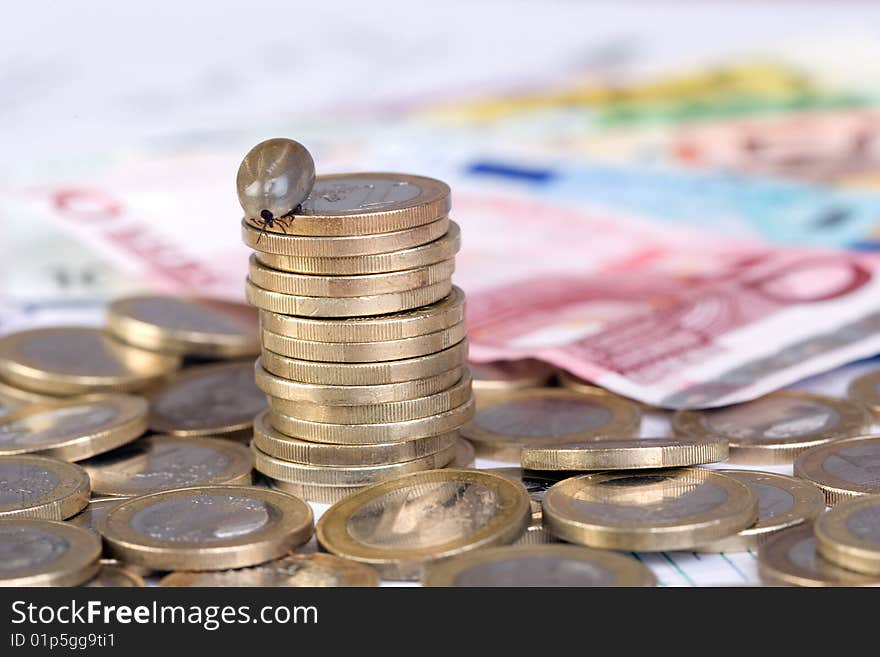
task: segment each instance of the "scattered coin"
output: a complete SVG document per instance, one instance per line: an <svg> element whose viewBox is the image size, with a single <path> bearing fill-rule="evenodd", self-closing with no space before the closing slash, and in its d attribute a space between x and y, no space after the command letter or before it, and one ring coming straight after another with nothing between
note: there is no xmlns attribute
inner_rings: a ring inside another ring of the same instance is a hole
<svg viewBox="0 0 880 657"><path fill-rule="evenodd" d="M445 560L428 566L422 581L423 585L433 587L627 587L657 586L657 581L651 570L632 557L609 551L569 545L534 545L530 546L510 546L486 549Z"/></svg>
<svg viewBox="0 0 880 657"><path fill-rule="evenodd" d="M197 357L241 357L259 354L258 321L256 309L244 304L209 298L183 298L167 296L137 296L120 299L110 304L107 310L107 330L121 341L145 349Z"/></svg>
<svg viewBox="0 0 880 657"><path fill-rule="evenodd" d="M100 567L96 576L82 585L86 587L110 587L114 588L127 587L145 587L146 583L140 575L110 560L101 560Z"/></svg>
<svg viewBox="0 0 880 657"><path fill-rule="evenodd" d="M872 410L876 418L880 421L880 370L875 370L860 377L851 382L848 389L848 394L849 398L859 403L863 404Z"/></svg>
<svg viewBox="0 0 880 657"><path fill-rule="evenodd" d="M487 471L508 477L523 484L528 492L530 498L531 520L526 532L513 544L518 545L535 545L560 542L555 537L544 529L542 518L542 502L546 490L560 481L560 477L565 478L565 475L556 475L535 471L527 471L517 467L511 468L492 468Z"/></svg>
<svg viewBox="0 0 880 657"><path fill-rule="evenodd" d="M80 512L88 503L90 493L89 476L81 466L46 457L29 455L0 456L0 518L17 516L53 520L63 520Z"/></svg>
<svg viewBox="0 0 880 657"><path fill-rule="evenodd" d="M475 389L481 391L502 391L545 386L549 383L554 373L552 366L533 359L526 359L515 361L499 361L484 363L470 363Z"/></svg>
<svg viewBox="0 0 880 657"><path fill-rule="evenodd" d="M815 447L799 455L794 464L794 475L814 482L824 493L827 504L832 506L852 497L867 495L880 494L880 478L877 473L880 468L880 437L857 437Z"/></svg>
<svg viewBox="0 0 880 657"><path fill-rule="evenodd" d="M35 393L12 386L0 381L0 419L6 414L25 405L58 401L57 397Z"/></svg>
<svg viewBox="0 0 880 657"><path fill-rule="evenodd" d="M564 388L580 392L594 392L598 390L603 390L600 387L590 383L578 377L563 369L556 369L556 377L560 385Z"/></svg>
<svg viewBox="0 0 880 657"><path fill-rule="evenodd" d="M675 470L587 474L564 480L550 488L545 494L542 506L544 527L556 536L569 542L595 547L633 551L659 551L692 549L738 532L754 524L758 517L758 498L750 487L733 478L713 471L695 468L683 468Z"/></svg>
<svg viewBox="0 0 880 657"><path fill-rule="evenodd" d="M98 571L101 542L96 534L68 524L42 519L2 517L0 521L0 587L76 586L90 579Z"/></svg>
<svg viewBox="0 0 880 657"><path fill-rule="evenodd" d="M99 524L99 531L104 538L106 551L110 556L132 564L160 570L218 570L256 565L281 556L309 539L313 532L313 515L310 507L300 499L281 492L263 488L239 486L204 486L171 490L126 500L109 512Z"/></svg>
<svg viewBox="0 0 880 657"><path fill-rule="evenodd" d="M483 471L446 469L410 474L369 487L338 502L324 513L318 524L317 535L319 543L326 551L374 566L386 579L418 579L424 565L432 561L486 547L511 543L523 533L529 518L529 497L521 485L505 477Z"/></svg>
<svg viewBox="0 0 880 657"><path fill-rule="evenodd" d="M132 441L146 431L148 406L146 400L140 397L119 394L113 395L85 397L75 401L62 401L29 405L0 418L0 455L12 455L34 453L69 461L77 461L105 452Z"/></svg>
<svg viewBox="0 0 880 657"><path fill-rule="evenodd" d="M119 342L101 330L77 327L63 327L28 330L8 335L0 340L0 375L15 385L41 393L71 395L98 392L119 392L143 390L158 382L180 366L179 357L144 350Z"/></svg>
<svg viewBox="0 0 880 657"><path fill-rule="evenodd" d="M462 438L458 438L456 442L455 457L448 467L455 468L467 468L473 466L475 459L475 450L473 444Z"/></svg>
<svg viewBox="0 0 880 657"><path fill-rule="evenodd" d="M355 494L370 486L333 486L287 482L268 478L273 487L311 502L326 504L334 504Z"/></svg>
<svg viewBox="0 0 880 657"><path fill-rule="evenodd" d="M843 568L876 577L880 577L880 496L854 498L843 502L817 518L814 529L818 553L827 560Z"/></svg>
<svg viewBox="0 0 880 657"><path fill-rule="evenodd" d="M85 509L76 515L69 518L66 522L96 532L98 523L111 509L122 500L118 497L112 497L108 498L94 498L89 501Z"/></svg>
<svg viewBox="0 0 880 657"><path fill-rule="evenodd" d="M780 391L750 402L722 409L691 411L679 411L672 417L673 430L676 435L705 437L710 436L726 438L730 444L729 462L747 464L790 464L798 454L806 449L865 432L871 424L871 417L862 406L843 399L797 391Z"/></svg>
<svg viewBox="0 0 880 657"><path fill-rule="evenodd" d="M285 138L272 138L259 143L248 152L240 164L236 180L238 198L247 219L255 222L261 219L263 229L276 229L276 222L282 222L305 201L313 189L316 177L314 160L308 150L301 143Z"/></svg>

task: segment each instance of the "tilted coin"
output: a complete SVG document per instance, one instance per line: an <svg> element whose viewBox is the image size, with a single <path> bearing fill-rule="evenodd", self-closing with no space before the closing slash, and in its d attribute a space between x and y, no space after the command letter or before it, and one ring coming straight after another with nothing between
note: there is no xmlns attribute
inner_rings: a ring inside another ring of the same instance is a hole
<svg viewBox="0 0 880 657"><path fill-rule="evenodd" d="M264 393L254 384L253 361L241 361L233 363L188 368L175 377L153 395L149 423L153 431L183 436L196 436L201 435L222 436L250 430L254 416L267 408Z"/></svg>
<svg viewBox="0 0 880 657"><path fill-rule="evenodd" d="M59 401L51 403L29 405L0 418L0 455L10 455L34 453L69 461L77 461L105 452L132 441L146 431L148 404L144 398L119 394L86 397L76 401Z"/></svg>
<svg viewBox="0 0 880 657"><path fill-rule="evenodd" d="M460 228L454 221L450 221L448 232L434 241L414 247L383 253L356 256L326 257L299 256L268 253L257 250L254 255L258 261L267 266L275 269L297 273L324 275L354 275L379 273L397 271L429 265L451 258L459 251L461 243Z"/></svg>
<svg viewBox="0 0 880 657"><path fill-rule="evenodd" d="M346 343L307 341L280 335L265 330L261 333L264 348L274 353L296 359L342 363L356 363L398 360L432 354L448 348L462 341L466 335L466 327L463 322L449 328L433 333L395 340L354 343Z"/></svg>
<svg viewBox="0 0 880 657"><path fill-rule="evenodd" d="M456 442L455 456L452 462L450 462L449 467L456 468L466 468L474 466L475 456L475 450L473 444L462 438L458 438Z"/></svg>
<svg viewBox="0 0 880 657"><path fill-rule="evenodd" d="M12 386L0 381L0 417L16 409L29 404L44 403L49 402L58 401L57 397L49 395L44 395L32 392Z"/></svg>
<svg viewBox="0 0 880 657"><path fill-rule="evenodd" d="M324 553L306 553L302 554L290 554L274 561L259 565L235 570L171 573L159 581L158 586L163 587L370 587L379 586L378 573L371 567L351 560Z"/></svg>
<svg viewBox="0 0 880 657"><path fill-rule="evenodd" d="M794 474L818 485L825 495L826 503L832 506L852 497L880 494L880 437L856 437L812 448L799 455L794 464Z"/></svg>
<svg viewBox="0 0 880 657"><path fill-rule="evenodd" d="M481 471L446 469L410 474L369 487L334 504L320 519L317 529L318 542L326 551L377 567L385 579L417 579L428 562L483 548L511 543L522 534L529 520L529 499L523 486L505 477Z"/></svg>
<svg viewBox="0 0 880 657"><path fill-rule="evenodd" d="M594 547L632 551L662 551L691 549L731 535L754 524L758 517L758 498L750 487L733 478L709 470L694 468L683 468L675 470L587 474L564 480L550 488L545 494L542 506L544 527L553 534L566 541Z"/></svg>
<svg viewBox="0 0 880 657"><path fill-rule="evenodd" d="M105 587L119 588L120 587L145 587L146 584L142 576L114 562L107 560L102 560L98 572L94 577L83 584L83 586L92 588Z"/></svg>
<svg viewBox="0 0 880 657"><path fill-rule="evenodd" d="M259 221L265 228L275 228L276 220L282 221L302 204L312 191L315 183L315 163L309 151L299 142L285 138L273 138L261 142L252 148L244 157L237 173L236 184L239 201L248 220Z"/></svg>
<svg viewBox="0 0 880 657"><path fill-rule="evenodd" d="M267 411L257 416L254 421L254 436L252 444L268 455L284 460L304 464L333 466L382 465L417 459L443 450L457 444L457 432L398 442L379 443L364 445L352 445L309 442L283 435L271 426Z"/></svg>
<svg viewBox="0 0 880 657"><path fill-rule="evenodd" d="M92 532L60 522L42 519L1 517L0 522L0 587L75 586L89 580L98 570L101 551L101 539Z"/></svg>
<svg viewBox="0 0 880 657"><path fill-rule="evenodd" d="M880 495L847 500L817 518L814 529L819 554L827 560L841 567L876 577L880 577Z"/></svg>
<svg viewBox="0 0 880 657"><path fill-rule="evenodd" d="M560 542L555 537L544 529L542 519L542 503L545 492L567 475L559 473L555 474L546 472L529 471L516 467L511 468L492 468L487 471L509 477L523 484L528 492L530 499L531 521L526 531L514 544L519 545L535 545Z"/></svg>
<svg viewBox="0 0 880 657"><path fill-rule="evenodd" d="M475 443L478 455L504 461L519 462L522 445L556 445L611 436L628 436L637 432L641 418L638 408L628 401L603 392L588 394L556 389L525 389L496 394L484 404L480 403L473 420L462 428L462 435Z"/></svg>
<svg viewBox="0 0 880 657"><path fill-rule="evenodd" d="M785 475L749 470L717 470L721 473L734 478L751 487L758 497L759 513L757 523L733 535L697 549L700 552L742 552L755 549L774 534L802 523L809 523L825 511L825 501L821 490L810 482Z"/></svg>
<svg viewBox="0 0 880 657"><path fill-rule="evenodd" d="M546 386L554 375L554 367L533 358L513 361L499 361L484 363L470 363L471 371L475 381L474 386L476 390L503 391Z"/></svg>
<svg viewBox="0 0 880 657"><path fill-rule="evenodd" d="M536 470L584 471L597 470L627 470L657 468L679 467L718 462L726 459L728 454L728 444L726 439L718 438L637 438L617 440L586 441L555 446L522 446L521 463L524 468Z"/></svg>
<svg viewBox="0 0 880 657"><path fill-rule="evenodd" d="M263 488L240 486L201 486L161 492L126 500L110 511L98 525L108 555L126 562L159 570L217 570L255 565L281 556L309 539L313 532L313 515L310 507L302 500L282 492Z"/></svg>
<svg viewBox="0 0 880 657"><path fill-rule="evenodd" d="M0 340L0 376L21 387L43 393L66 395L84 394L94 392L118 392L144 390L180 367L179 357L145 350L122 343L101 330L81 327L63 327L28 330L8 335Z"/></svg>
<svg viewBox="0 0 880 657"><path fill-rule="evenodd" d="M429 223L414 227L390 232L349 236L304 236L263 231L246 221L242 221L241 231L244 242L250 248L267 253L282 255L333 258L382 254L423 245L438 239L448 232L450 222L447 216Z"/></svg>
<svg viewBox="0 0 880 657"><path fill-rule="evenodd" d="M429 565L422 580L423 586L436 587L633 587L657 586L657 581L652 571L633 557L609 551L570 545L535 545L531 546L508 546L481 550Z"/></svg>
<svg viewBox="0 0 880 657"><path fill-rule="evenodd" d="M334 504L369 487L370 486L333 486L280 481L268 478L273 487L313 503Z"/></svg>
<svg viewBox="0 0 880 657"><path fill-rule="evenodd" d="M118 497L112 497L108 498L94 498L88 501L88 506L75 516L68 518L66 522L96 532L98 523L111 509L122 500Z"/></svg>
<svg viewBox="0 0 880 657"><path fill-rule="evenodd" d="M107 330L121 341L141 348L195 357L241 357L259 354L258 321L256 309L244 304L212 298L186 298L167 296L137 296L120 299L110 304L107 310Z"/></svg>
<svg viewBox="0 0 880 657"><path fill-rule="evenodd" d="M747 464L790 464L797 454L808 448L862 433L871 425L870 415L860 405L843 399L797 391L780 391L747 403L720 409L675 412L672 421L673 430L676 435L707 437L712 436L727 438L730 444L729 462Z"/></svg>
<svg viewBox="0 0 880 657"><path fill-rule="evenodd" d="M804 523L776 534L762 544L758 552L758 569L761 580L769 584L811 587L853 586L880 586L880 578L871 577L839 567L821 557L817 551L816 540L811 523Z"/></svg>
<svg viewBox="0 0 880 657"><path fill-rule="evenodd" d="M169 489L200 485L246 485L252 483L252 460L248 447L232 441L206 437L182 437L163 435L149 435L112 452L86 461L81 464L89 474L93 490L96 494L124 497L142 495Z"/></svg>
<svg viewBox="0 0 880 657"><path fill-rule="evenodd" d="M873 412L876 418L880 421L880 370L875 370L860 377L851 382L848 389L848 394L849 398L870 408Z"/></svg>
<svg viewBox="0 0 880 657"><path fill-rule="evenodd" d="M437 302L450 294L452 285L449 280L415 289L391 293L350 297L319 297L301 296L279 293L259 287L247 279L245 289L248 302L263 310L290 315L299 315L321 317L344 317L380 315L409 310Z"/></svg>
<svg viewBox="0 0 880 657"><path fill-rule="evenodd" d="M18 516L52 520L62 520L78 513L88 504L90 493L89 476L83 468L77 465L42 456L18 455L14 456L0 456L0 518Z"/></svg>

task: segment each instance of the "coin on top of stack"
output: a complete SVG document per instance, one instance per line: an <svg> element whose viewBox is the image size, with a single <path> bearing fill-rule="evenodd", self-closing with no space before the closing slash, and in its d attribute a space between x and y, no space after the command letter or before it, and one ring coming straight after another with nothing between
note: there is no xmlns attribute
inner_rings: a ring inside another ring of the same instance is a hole
<svg viewBox="0 0 880 657"><path fill-rule="evenodd" d="M252 449L256 468L282 489L313 501L333 503L365 487L408 473L445 467L455 459L458 429L474 415L472 382L466 366L467 348L463 292L450 282L461 237L458 226L449 220L450 190L446 183L426 177L391 173L366 173L314 176L314 162L305 147L289 139L271 139L255 146L244 158L236 181L244 215L241 225L243 240L252 250L245 296L259 311L262 352L255 366L255 383L267 396L269 409L256 419Z"/></svg>

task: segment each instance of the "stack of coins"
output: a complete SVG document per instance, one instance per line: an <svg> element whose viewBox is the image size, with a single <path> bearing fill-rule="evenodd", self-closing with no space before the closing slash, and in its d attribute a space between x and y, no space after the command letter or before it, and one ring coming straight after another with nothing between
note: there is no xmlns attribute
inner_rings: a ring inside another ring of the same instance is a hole
<svg viewBox="0 0 880 657"><path fill-rule="evenodd" d="M449 220L450 190L443 182L423 177L382 173L318 176L308 197L293 212L281 217L270 206L278 199L270 194L255 206L246 194L262 185L261 171L289 171L292 180L296 166L307 166L309 160L293 158L289 140L271 140L257 146L246 157L239 175L239 195L246 213L242 225L243 241L255 251L250 260L247 299L260 310L262 351L256 366L256 385L267 394L269 409L255 420L253 449L256 468L280 488L317 502L334 502L364 487L402 474L447 466L455 456L458 429L472 417L474 404L470 377L465 366L467 352L463 294L450 280L459 243L459 228Z"/></svg>

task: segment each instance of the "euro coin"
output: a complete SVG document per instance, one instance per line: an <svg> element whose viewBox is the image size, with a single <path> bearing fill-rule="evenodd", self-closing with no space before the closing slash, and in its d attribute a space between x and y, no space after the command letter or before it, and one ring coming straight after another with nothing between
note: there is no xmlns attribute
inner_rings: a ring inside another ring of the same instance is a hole
<svg viewBox="0 0 880 657"><path fill-rule="evenodd" d="M812 481L823 491L827 504L832 506L853 497L880 494L880 480L877 475L880 464L880 437L856 437L812 448L799 455L794 464L794 475Z"/></svg>
<svg viewBox="0 0 880 657"><path fill-rule="evenodd" d="M435 587L649 587L658 585L652 571L633 557L609 551L569 545L534 545L530 546L510 546L487 549L452 558L428 566L422 581L424 586Z"/></svg>
<svg viewBox="0 0 880 657"><path fill-rule="evenodd" d="M2 517L0 521L0 587L76 586L92 578L99 569L99 557L101 553L101 542L99 537L92 532L63 523L42 519Z"/></svg>
<svg viewBox="0 0 880 657"><path fill-rule="evenodd" d="M689 550L736 533L754 524L758 517L758 498L750 487L733 478L708 470L692 468L673 470L587 474L564 480L556 484L545 493L542 506L544 528L565 541L593 547L631 551Z"/></svg>
<svg viewBox="0 0 880 657"><path fill-rule="evenodd" d="M87 506L78 514L69 518L66 522L82 528L97 532L97 526L100 520L116 505L122 500L118 497L112 497L108 498L94 498L89 501Z"/></svg>
<svg viewBox="0 0 880 657"><path fill-rule="evenodd" d="M281 492L263 488L239 486L202 486L161 492L126 500L111 510L99 524L108 555L126 562L158 570L218 570L256 565L281 556L309 539L313 532L313 515L310 507L300 499Z"/></svg>
<svg viewBox="0 0 880 657"><path fill-rule="evenodd" d="M854 499L843 502L817 518L814 529L819 554L827 560L843 568L876 577L880 577L880 495Z"/></svg>
<svg viewBox="0 0 880 657"><path fill-rule="evenodd" d="M789 464L801 452L809 448L863 433L871 425L871 417L861 405L843 399L797 391L780 391L743 404L720 409L693 411L678 411L673 417L672 424L675 435L701 437L712 436L726 438L730 444L729 462L740 464Z"/></svg>
<svg viewBox="0 0 880 657"><path fill-rule="evenodd" d="M16 386L42 393L64 395L73 395L97 392L122 392L144 390L157 383L180 366L180 357L148 351L119 342L101 330L77 327L63 327L28 330L8 335L0 340L0 375Z"/></svg>
<svg viewBox="0 0 880 657"><path fill-rule="evenodd" d="M563 369L556 369L556 377L560 385L564 388L581 392L592 392L603 389L578 377Z"/></svg>
<svg viewBox="0 0 880 657"><path fill-rule="evenodd" d="M880 370L875 370L856 379L849 385L848 392L849 398L858 403L860 403L871 409L876 419L880 420Z"/></svg>
<svg viewBox="0 0 880 657"><path fill-rule="evenodd" d="M487 471L508 477L524 485L530 497L531 521L524 534L516 541L514 545L535 545L559 542L556 538L544 529L542 518L542 503L544 495L549 488L560 481L560 475L555 475L545 472L527 471L517 467L511 468L493 468Z"/></svg>
<svg viewBox="0 0 880 657"><path fill-rule="evenodd" d="M475 389L481 391L505 391L546 386L553 377L554 370L551 365L532 359L525 359L513 361L499 361L484 363L470 363Z"/></svg>
<svg viewBox="0 0 880 657"><path fill-rule="evenodd" d="M809 523L825 511L825 501L821 490L810 482L785 475L749 470L718 470L718 472L734 478L749 486L758 497L759 513L757 523L733 535L709 545L698 547L697 552L742 552L755 549L770 537L781 531L803 523Z"/></svg>
<svg viewBox="0 0 880 657"><path fill-rule="evenodd" d="M11 455L33 453L69 461L78 461L110 450L132 441L146 431L148 404L144 398L122 394L82 398L77 401L61 401L45 404L34 404L0 417L0 455Z"/></svg>
<svg viewBox="0 0 880 657"><path fill-rule="evenodd" d="M12 386L0 381L0 418L12 411L25 405L58 401L60 399L56 396L38 394Z"/></svg>
<svg viewBox="0 0 880 657"><path fill-rule="evenodd" d="M90 492L89 476L83 468L77 465L42 456L18 455L14 456L0 456L0 518L17 516L53 520L63 520L79 513L88 503Z"/></svg>
<svg viewBox="0 0 880 657"><path fill-rule="evenodd" d="M273 487L311 502L325 504L334 504L369 487L370 486L334 486L288 482L268 478Z"/></svg>
<svg viewBox="0 0 880 657"><path fill-rule="evenodd" d="M455 457L448 467L457 468L467 468L474 466L475 456L475 450L472 443L462 438L458 438L456 442Z"/></svg>
<svg viewBox="0 0 880 657"><path fill-rule="evenodd" d="M563 444L606 437L630 436L637 432L641 418L639 410L630 402L603 392L588 394L556 389L525 389L496 394L484 404L480 403L473 420L462 428L462 435L473 442L479 456L505 461L519 462L522 445L538 446Z"/></svg>
<svg viewBox="0 0 880 657"><path fill-rule="evenodd" d="M111 587L112 588L145 587L146 584L142 576L130 570L111 561L102 560L100 567L97 573L93 578L86 582L83 586L91 588Z"/></svg>
<svg viewBox="0 0 880 657"><path fill-rule="evenodd" d="M259 354L258 322L257 311L248 305L224 300L207 298L186 298L167 296L136 296L116 300L108 306L106 323L108 332L121 341L145 349L194 357L213 358L232 358Z"/></svg>
<svg viewBox="0 0 880 657"><path fill-rule="evenodd" d="M232 441L206 437L183 437L163 435L149 435L113 452L83 462L82 465L88 473L95 494L122 497L136 496L175 488L206 485L247 485L252 483L252 458L247 447Z"/></svg>

